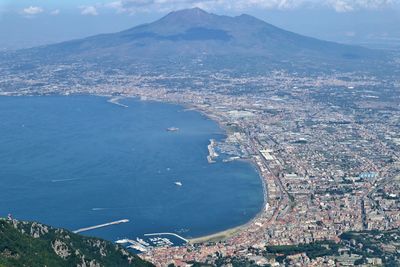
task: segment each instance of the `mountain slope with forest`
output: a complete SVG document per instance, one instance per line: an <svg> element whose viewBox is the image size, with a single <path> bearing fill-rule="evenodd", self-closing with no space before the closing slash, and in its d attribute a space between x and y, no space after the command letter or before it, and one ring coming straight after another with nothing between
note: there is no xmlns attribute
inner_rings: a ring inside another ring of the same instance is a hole
<svg viewBox="0 0 400 267"><path fill-rule="evenodd" d="M25 222L21 221L0 219L0 266L11 266L15 267L22 266L56 266L60 267L81 266L91 266L95 267L106 266L118 266L149 267L153 265L142 260L137 256L133 254L121 247L105 240L77 235L67 230L55 228L34 222Z"/></svg>

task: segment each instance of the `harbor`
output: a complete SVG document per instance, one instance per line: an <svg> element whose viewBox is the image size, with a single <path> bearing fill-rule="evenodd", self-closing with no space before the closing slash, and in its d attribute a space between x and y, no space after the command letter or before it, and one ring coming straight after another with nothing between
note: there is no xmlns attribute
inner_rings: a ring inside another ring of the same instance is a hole
<svg viewBox="0 0 400 267"><path fill-rule="evenodd" d="M146 242L142 239L138 238L135 239L137 240L125 239L118 240L114 243L122 245L129 244L127 247L128 248L133 249L142 253L148 251L150 244Z"/></svg>
<svg viewBox="0 0 400 267"><path fill-rule="evenodd" d="M210 139L210 144L208 145L208 149L209 155L208 153L207 159L209 163L214 163L216 162L215 159L216 158L219 156L216 152L215 150L216 142L214 139Z"/></svg>
<svg viewBox="0 0 400 267"><path fill-rule="evenodd" d="M167 235L176 237L181 240L185 242L186 243L187 243L190 241L181 236L177 234L173 233L152 233L150 234L144 234L144 236L158 236Z"/></svg>
<svg viewBox="0 0 400 267"><path fill-rule="evenodd" d="M144 234L142 239L137 236L135 240L127 238L121 239L114 242L117 244L123 245L127 248L132 249L140 253L144 253L156 247L170 247L179 245L189 243L189 240L175 233L165 232L167 233L152 233ZM169 236L170 238L166 237Z"/></svg>

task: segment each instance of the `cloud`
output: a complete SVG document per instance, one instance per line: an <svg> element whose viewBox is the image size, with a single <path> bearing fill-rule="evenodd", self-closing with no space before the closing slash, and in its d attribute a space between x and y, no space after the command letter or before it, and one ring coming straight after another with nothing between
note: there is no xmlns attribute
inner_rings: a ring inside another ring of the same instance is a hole
<svg viewBox="0 0 400 267"><path fill-rule="evenodd" d="M82 15L97 16L99 14L96 7L94 6L81 6L80 9L81 9L81 13Z"/></svg>
<svg viewBox="0 0 400 267"><path fill-rule="evenodd" d="M367 9L377 9L392 5L392 4L399 3L399 1L397 0L330 0L326 3L331 7L333 8L338 12L348 12L356 10Z"/></svg>
<svg viewBox="0 0 400 267"><path fill-rule="evenodd" d="M58 9L56 9L50 12L50 14L54 16L59 15L60 14L60 10Z"/></svg>
<svg viewBox="0 0 400 267"><path fill-rule="evenodd" d="M344 0L336 0L334 1L330 1L329 5L334 8L337 12L349 12L354 10L354 3L349 3L348 1Z"/></svg>
<svg viewBox="0 0 400 267"><path fill-rule="evenodd" d="M106 5L107 7L115 9L118 12L134 13L141 12L155 12L153 11L162 12L176 10L187 8L197 7L207 9L209 10L216 9L239 10L255 6L267 8L279 7L280 6L284 7L290 4L286 2L298 2L304 0L270 0L266 1L260 0L115 0Z"/></svg>
<svg viewBox="0 0 400 267"><path fill-rule="evenodd" d="M23 9L22 12L24 15L33 16L41 13L44 12L43 8L36 6L30 6L28 7Z"/></svg>
<svg viewBox="0 0 400 267"><path fill-rule="evenodd" d="M239 11L250 8L275 9L293 9L301 7L326 7L331 8L339 12L347 12L365 9L375 9L384 7L395 3L399 3L400 0L114 0L104 6L113 9L120 13L157 12L163 12L185 8L198 7L210 10L216 9L235 10Z"/></svg>
<svg viewBox="0 0 400 267"><path fill-rule="evenodd" d="M347 37L354 37L358 34L356 32L352 31L348 31L343 34Z"/></svg>

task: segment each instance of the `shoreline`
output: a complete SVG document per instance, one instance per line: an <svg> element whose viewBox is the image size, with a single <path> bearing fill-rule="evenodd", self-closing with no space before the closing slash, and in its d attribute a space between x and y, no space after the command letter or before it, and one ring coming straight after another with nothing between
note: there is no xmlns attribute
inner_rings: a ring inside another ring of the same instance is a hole
<svg viewBox="0 0 400 267"><path fill-rule="evenodd" d="M265 213L268 202L268 185L262 174L261 170L256 161L252 158L245 159L241 158L237 160L246 162L250 164L255 168L262 183L263 191L263 201L261 210L251 219L247 222L243 224L220 231L206 235L192 238L187 238L190 244L195 244L224 241L238 234L246 229ZM119 99L130 98L136 99L143 102L150 101L180 106L184 108L184 110L197 112L201 114L211 121L215 122L222 131L224 136L228 136L228 129L226 124L225 124L216 116L207 112L208 111L191 104L181 103L174 101L167 101L159 99L151 98L142 99L142 96L119 96ZM109 97L114 97L112 96L106 96Z"/></svg>
<svg viewBox="0 0 400 267"><path fill-rule="evenodd" d="M220 231L197 237L190 238L186 237L189 241L188 244L195 244L224 241L238 234L246 229L265 213L269 198L268 193L268 185L266 180L263 176L259 166L256 161L252 158L245 159L243 158L238 159L238 161L242 161L252 165L256 170L260 179L261 179L263 190L263 201L261 210L251 219L247 222L243 224ZM216 116L207 112L208 111L191 104L181 103L174 101L167 101L159 99L151 98L142 99L142 96L135 96L133 95L129 96L119 96L119 100L126 98L132 98L142 102L151 101L162 103L175 105L183 107L185 111L193 111L197 112L201 114L211 121L215 122L222 131L224 136L228 136L228 129L226 124L225 124ZM110 96L103 95L101 96L112 97L114 96Z"/></svg>
<svg viewBox="0 0 400 267"><path fill-rule="evenodd" d="M260 210L256 214L255 216L245 223L240 225L216 232L201 236L191 238L185 237L189 240L188 244L196 244L203 243L224 241L239 234L254 223L259 218L264 215L266 210L265 208L268 203L269 196L268 195L268 185L266 180L263 176L260 168L254 158L241 158L235 160L239 161L246 162L255 168L262 183L263 191L263 202ZM180 103L180 102L154 98L148 98L144 99L139 95L120 95L118 96L106 94L72 94L68 96L91 95L106 98L108 103L125 108L129 107L128 106L118 102L121 100L131 98L141 102L155 102L180 106L189 111L194 111L200 113L208 119L216 123L221 130L222 134L227 137L229 132L227 126L220 118L201 107L188 103ZM61 94L55 94L61 96L67 96ZM45 95L37 95L40 96L47 96Z"/></svg>
<svg viewBox="0 0 400 267"><path fill-rule="evenodd" d="M188 238L189 244L193 244L207 243L224 241L237 234L238 234L251 223L255 219L252 219L252 220L243 225L238 226L221 231L211 234L194 238Z"/></svg>
<svg viewBox="0 0 400 267"><path fill-rule="evenodd" d="M262 174L262 173L257 163L254 159L250 158L247 159L241 158L237 161L242 161L252 165L256 170L260 179L261 179L263 190L263 202L261 210L257 213L254 217L244 224L229 228L225 230L220 231L206 235L192 238L188 238L189 244L198 244L203 243L224 241L238 234L247 228L252 224L265 213L269 198L268 193L268 185ZM149 99L152 101L163 103L172 104L184 107L187 110L198 112L203 115L208 119L218 124L218 127L222 130L224 135L227 136L228 132L227 126L216 116L207 112L207 111L196 106L191 104L186 104L172 101L170 102L154 99ZM133 98L137 98L141 101L149 101L149 100L142 100L140 97L135 97Z"/></svg>
<svg viewBox="0 0 400 267"><path fill-rule="evenodd" d="M243 161L247 162L255 167L262 181L263 187L263 198L264 200L262 205L262 209L250 220L244 224L213 233L206 235L192 238L188 238L190 244L195 244L215 242L225 241L232 237L233 237L246 229L265 213L266 207L268 204L268 186L263 178L259 169L256 163L249 159L240 159L237 161Z"/></svg>

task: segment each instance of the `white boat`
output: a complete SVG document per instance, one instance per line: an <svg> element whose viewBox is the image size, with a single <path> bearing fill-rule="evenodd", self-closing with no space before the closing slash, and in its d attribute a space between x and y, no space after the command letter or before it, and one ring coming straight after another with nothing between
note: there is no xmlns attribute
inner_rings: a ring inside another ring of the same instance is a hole
<svg viewBox="0 0 400 267"><path fill-rule="evenodd" d="M170 127L166 129L168 132L175 132L179 131L179 128L175 127Z"/></svg>
<svg viewBox="0 0 400 267"><path fill-rule="evenodd" d="M174 185L181 186L182 186L182 183L178 181L174 183L176 184Z"/></svg>

